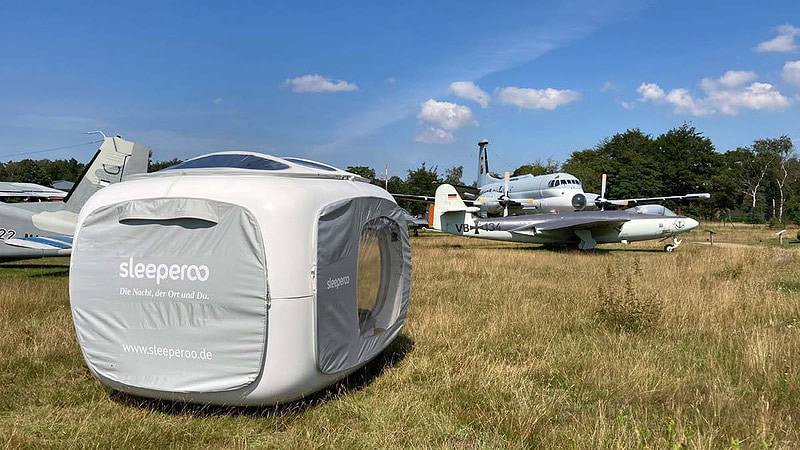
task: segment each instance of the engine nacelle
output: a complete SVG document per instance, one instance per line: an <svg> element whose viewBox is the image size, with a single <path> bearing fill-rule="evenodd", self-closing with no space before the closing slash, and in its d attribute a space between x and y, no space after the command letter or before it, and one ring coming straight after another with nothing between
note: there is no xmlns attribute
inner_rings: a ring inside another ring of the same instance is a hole
<svg viewBox="0 0 800 450"><path fill-rule="evenodd" d="M480 206L481 212L484 212L489 215L502 215L504 211L504 207L501 203L500 198L501 194L498 192L489 192L484 194L475 202L476 206Z"/></svg>

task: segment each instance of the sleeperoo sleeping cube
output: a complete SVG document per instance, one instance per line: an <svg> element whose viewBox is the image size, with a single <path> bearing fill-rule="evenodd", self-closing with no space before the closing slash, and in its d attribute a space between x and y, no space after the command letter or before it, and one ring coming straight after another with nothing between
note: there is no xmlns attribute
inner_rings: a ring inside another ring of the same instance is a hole
<svg viewBox="0 0 800 450"><path fill-rule="evenodd" d="M69 274L71 306L78 341L89 369L106 386L135 395L199 403L261 405L292 401L335 382L370 361L398 335L405 319L410 291L411 256L404 214L387 192L352 174L312 161L246 152L223 152L198 157L164 170L106 187L91 198L80 212Z"/></svg>

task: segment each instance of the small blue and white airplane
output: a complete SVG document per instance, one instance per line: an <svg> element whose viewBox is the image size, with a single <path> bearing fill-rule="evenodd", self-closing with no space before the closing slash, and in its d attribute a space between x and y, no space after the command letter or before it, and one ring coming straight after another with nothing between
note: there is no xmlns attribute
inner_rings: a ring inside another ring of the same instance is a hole
<svg viewBox="0 0 800 450"><path fill-rule="evenodd" d="M150 147L125 140L120 137L107 137L103 135L104 141L78 181L62 201L55 202L9 203L0 202L0 261L9 261L71 254L73 236L79 211L91 195L107 185L121 181L132 175L146 173L148 167ZM9 196L50 197L56 194L47 188L39 189L32 185L9 185L4 192Z"/></svg>

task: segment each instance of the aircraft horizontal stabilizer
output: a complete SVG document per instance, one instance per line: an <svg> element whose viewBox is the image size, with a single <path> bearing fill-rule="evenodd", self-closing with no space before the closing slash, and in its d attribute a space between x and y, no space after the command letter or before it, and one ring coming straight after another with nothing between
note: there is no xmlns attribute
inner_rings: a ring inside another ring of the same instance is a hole
<svg viewBox="0 0 800 450"><path fill-rule="evenodd" d="M433 203L436 198L427 196L422 196L407 194L391 194L396 200L400 199L414 201L418 202Z"/></svg>
<svg viewBox="0 0 800 450"><path fill-rule="evenodd" d="M52 188L31 183L4 182L0 182L0 197L29 197L42 198L63 197L67 195L67 192Z"/></svg>
<svg viewBox="0 0 800 450"><path fill-rule="evenodd" d="M68 250L72 248L72 242L73 238L70 236L50 236L48 237L28 237L8 239L4 241L6 245L12 245L10 246L39 250Z"/></svg>

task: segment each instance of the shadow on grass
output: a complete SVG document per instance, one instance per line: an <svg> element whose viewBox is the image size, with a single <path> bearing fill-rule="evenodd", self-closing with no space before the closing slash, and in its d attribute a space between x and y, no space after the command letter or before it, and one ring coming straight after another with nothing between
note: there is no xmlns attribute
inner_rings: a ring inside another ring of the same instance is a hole
<svg viewBox="0 0 800 450"><path fill-rule="evenodd" d="M414 348L414 342L408 337L401 334L382 352L363 367L327 388L298 400L274 406L226 406L195 404L145 398L113 390L109 397L113 402L127 406L146 409L173 415L187 415L195 417L213 417L218 416L283 417L300 413L324 403L333 401L350 393L366 388L387 369L396 365L404 359Z"/></svg>

